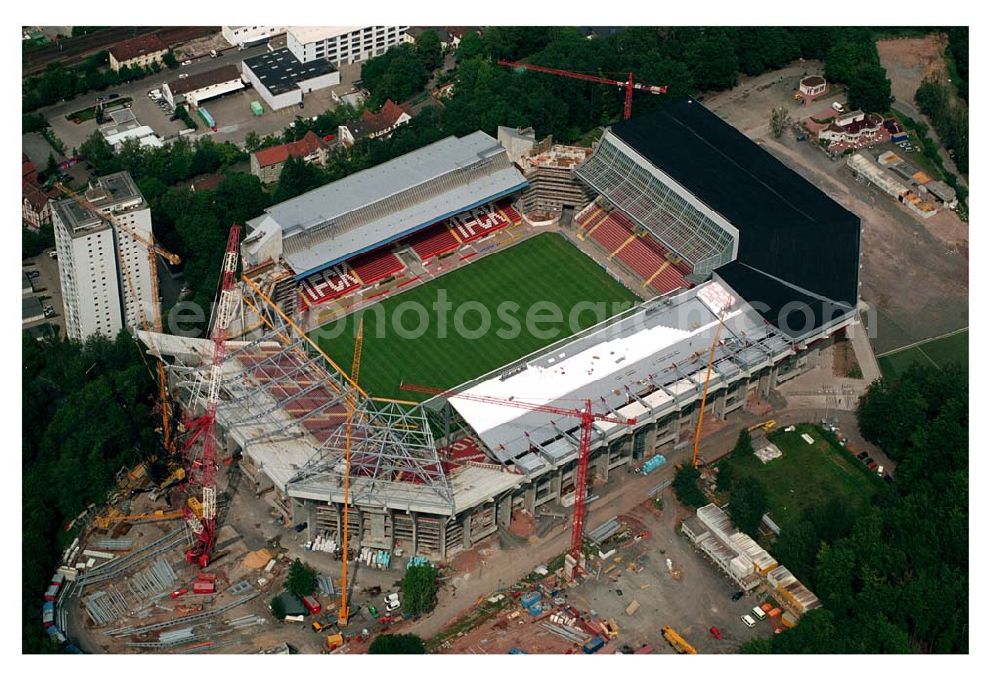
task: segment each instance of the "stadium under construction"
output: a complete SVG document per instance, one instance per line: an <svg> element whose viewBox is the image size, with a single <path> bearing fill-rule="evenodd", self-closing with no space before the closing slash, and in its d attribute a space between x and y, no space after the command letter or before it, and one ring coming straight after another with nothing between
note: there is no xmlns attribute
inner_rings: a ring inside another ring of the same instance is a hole
<svg viewBox="0 0 1000 677"><path fill-rule="evenodd" d="M243 300L226 344L218 417L220 450L235 456L259 495L265 495L295 524L306 522L309 536L339 539L346 472L350 482L349 530L352 545L447 559L509 525L514 509L559 508L575 493L580 420L474 400L591 401L595 412L637 421L632 425L598 422L593 427L588 476L597 482L620 483L640 458L688 446L709 365L709 348L722 324L708 383L710 412L720 419L805 369L812 347L857 320L861 221L695 101L676 101L654 113L611 126L573 174L582 191L598 197L559 227L570 241L586 239L607 251L644 289L648 298L632 309L422 403L386 399L367 392L309 338L310 312L327 302L362 295L406 271L520 222L519 199L529 184L497 141L482 132L442 141L275 206L249 223L242 246ZM204 408L212 344L207 340L146 333L140 338L168 360L174 392L190 413ZM350 465L344 462L350 434Z"/></svg>

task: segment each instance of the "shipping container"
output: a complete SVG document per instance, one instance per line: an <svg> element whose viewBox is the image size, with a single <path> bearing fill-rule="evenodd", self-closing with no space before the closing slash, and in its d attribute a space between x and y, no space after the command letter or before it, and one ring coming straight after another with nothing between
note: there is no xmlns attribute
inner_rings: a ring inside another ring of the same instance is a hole
<svg viewBox="0 0 1000 677"><path fill-rule="evenodd" d="M59 586L55 585L51 585L46 591L44 597L45 601L54 601L59 591Z"/></svg>
<svg viewBox="0 0 1000 677"><path fill-rule="evenodd" d="M194 594L211 594L215 592L215 582L196 580L192 587Z"/></svg>
<svg viewBox="0 0 1000 677"><path fill-rule="evenodd" d="M307 596L302 598L302 601L308 610L309 614L318 614L322 609L322 607L318 601L312 596Z"/></svg>
<svg viewBox="0 0 1000 677"><path fill-rule="evenodd" d="M649 654L653 653L653 648L650 644L645 644L634 652L636 654Z"/></svg>
<svg viewBox="0 0 1000 677"><path fill-rule="evenodd" d="M596 635L583 646L584 653L588 654L592 654L604 647L605 641L600 635Z"/></svg>

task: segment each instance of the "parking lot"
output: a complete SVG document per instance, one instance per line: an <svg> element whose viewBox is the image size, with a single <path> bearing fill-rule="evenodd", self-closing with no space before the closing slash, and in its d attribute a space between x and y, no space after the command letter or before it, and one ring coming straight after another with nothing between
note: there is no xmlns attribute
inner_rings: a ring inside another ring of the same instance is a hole
<svg viewBox="0 0 1000 677"><path fill-rule="evenodd" d="M22 261L24 271L38 271L38 276L31 280L35 291L34 295L40 298L43 305L51 306L55 314L51 317L26 326L42 325L46 322L58 327L60 337L65 337L65 319L59 279L57 261L51 257L46 252L38 256Z"/></svg>

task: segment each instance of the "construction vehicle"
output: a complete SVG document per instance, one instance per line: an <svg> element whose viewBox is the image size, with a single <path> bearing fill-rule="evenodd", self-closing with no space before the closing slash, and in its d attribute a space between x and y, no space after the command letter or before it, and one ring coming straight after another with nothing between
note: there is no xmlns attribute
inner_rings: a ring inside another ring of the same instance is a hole
<svg viewBox="0 0 1000 677"><path fill-rule="evenodd" d="M626 80L616 80L594 75L575 72L562 69L546 67L522 62L516 62L503 59L498 59L497 64L503 66L511 68L516 72L531 71L544 73L618 87L625 90L624 120L629 120L631 116L633 91L637 90L644 91L654 94L664 94L668 91L668 86L654 86L635 82L634 73L630 71Z"/></svg>
<svg viewBox="0 0 1000 677"><path fill-rule="evenodd" d="M325 642L327 650L333 650L338 648L344 644L344 639L342 633L335 633L337 634L328 635Z"/></svg>
<svg viewBox="0 0 1000 677"><path fill-rule="evenodd" d="M721 309L719 316L719 323L710 348L707 364L695 434L693 442L692 464L695 468L699 468L699 457L698 459L700 441L703 422L714 361L715 352L720 340L726 316L730 306L728 305Z"/></svg>
<svg viewBox="0 0 1000 677"><path fill-rule="evenodd" d="M758 429L763 429L765 433L769 433L771 431L777 426L777 422L774 420L769 420L756 424L748 428L748 433Z"/></svg>
<svg viewBox="0 0 1000 677"><path fill-rule="evenodd" d="M189 512L200 517L202 513L202 504L194 497L188 497L187 508L175 511L157 510L151 513L136 514L132 515L124 514L113 508L109 510L107 514L95 517L94 523L97 528L106 529L115 524L126 522L131 523L165 521L184 518Z"/></svg>
<svg viewBox="0 0 1000 677"><path fill-rule="evenodd" d="M167 476L157 487L153 492L152 497L155 500L163 496L169 489L183 481L186 477L186 472L183 467L179 466L167 475Z"/></svg>
<svg viewBox="0 0 1000 677"><path fill-rule="evenodd" d="M342 568L341 585L341 600L338 621L339 627L346 627L349 621L348 596L348 564L349 542L348 519L350 496L349 492L350 480L350 472L352 424L356 411L356 391L352 388L348 388L346 394L345 453L343 524L343 537L341 551ZM363 342L363 316L359 323L355 340L352 364L351 381L357 384L359 375Z"/></svg>
<svg viewBox="0 0 1000 677"><path fill-rule="evenodd" d="M664 626L661 631L664 638L678 653L690 654L693 655L698 653L696 649L691 645L678 633L671 626Z"/></svg>
<svg viewBox="0 0 1000 677"><path fill-rule="evenodd" d="M590 399L584 400L582 409L570 409L544 404L527 403L513 398L508 399L482 395L475 395L465 392L444 391L440 389L411 384L401 383L400 389L468 400L576 418L580 420L579 433L579 451L575 489L575 495L570 554L574 564L570 576L574 581L578 573L583 573L584 567L582 551L583 529L587 491L587 475L592 428L596 421L600 421L624 425L633 425L637 422L634 417L625 419L616 415L595 414L592 409L592 403Z"/></svg>

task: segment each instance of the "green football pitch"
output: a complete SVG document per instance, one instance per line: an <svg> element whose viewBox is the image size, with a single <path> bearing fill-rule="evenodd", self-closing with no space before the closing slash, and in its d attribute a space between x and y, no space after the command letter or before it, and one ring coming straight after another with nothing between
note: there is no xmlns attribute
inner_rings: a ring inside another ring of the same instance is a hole
<svg viewBox="0 0 1000 677"><path fill-rule="evenodd" d="M951 362L967 367L969 363L969 335L967 330L946 336L923 342L901 351L879 357L878 361L883 374L887 378L892 379L900 377L910 365L914 363L940 368Z"/></svg>
<svg viewBox="0 0 1000 677"><path fill-rule="evenodd" d="M511 248L491 255L311 332L311 336L335 362L349 372L353 350L353 338L359 314L364 313L364 340L359 382L370 394L389 398L424 399L419 393L399 391L401 381L446 389L484 374L624 310L639 298L558 233L543 233ZM441 302L443 298L451 306L449 311ZM527 330L530 323L540 331Z"/></svg>

